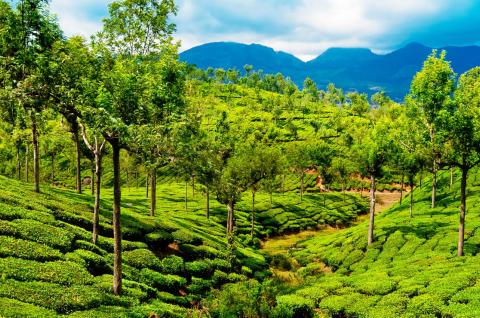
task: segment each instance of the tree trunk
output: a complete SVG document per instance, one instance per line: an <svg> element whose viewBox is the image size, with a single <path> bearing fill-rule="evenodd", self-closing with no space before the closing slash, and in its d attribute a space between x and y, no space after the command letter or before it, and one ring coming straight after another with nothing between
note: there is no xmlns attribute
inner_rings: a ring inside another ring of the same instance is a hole
<svg viewBox="0 0 480 318"><path fill-rule="evenodd" d="M431 207L432 209L435 208L436 202L437 182L437 164L436 160L434 160L433 164L433 168L432 185L432 198Z"/></svg>
<svg viewBox="0 0 480 318"><path fill-rule="evenodd" d="M91 168L91 183L90 181L91 194L92 196L95 195L95 184L96 180L95 176L96 168L94 163Z"/></svg>
<svg viewBox="0 0 480 318"><path fill-rule="evenodd" d="M138 190L139 186L139 178L138 167L136 167L135 175L136 183L136 187Z"/></svg>
<svg viewBox="0 0 480 318"><path fill-rule="evenodd" d="M122 257L121 226L120 221L121 209L120 205L121 203L120 162L120 148L118 144L118 140L112 140L111 142L113 153L112 157L113 161L114 179L114 183L113 218L114 246L114 265L113 290L115 295L120 295L122 291Z"/></svg>
<svg viewBox="0 0 480 318"><path fill-rule="evenodd" d="M92 240L93 244L96 244L98 237L98 229L100 205L101 186L102 168L102 154L97 152L95 155L95 203L94 208L93 223ZM92 178L92 186L94 180ZM92 188L93 190L93 185Z"/></svg>
<svg viewBox="0 0 480 318"><path fill-rule="evenodd" d="M185 211L188 211L188 181L185 181Z"/></svg>
<svg viewBox="0 0 480 318"><path fill-rule="evenodd" d="M466 193L467 181L468 169L464 167L462 167L461 186L461 199L460 214L460 218L458 238L458 248L457 255L462 257L464 253L463 248L464 250L464 240L465 224L466 202Z"/></svg>
<svg viewBox="0 0 480 318"><path fill-rule="evenodd" d="M73 134L76 150L76 189L77 193L81 194L82 192L81 168L81 149L79 135L79 131L78 127L77 127L73 129Z"/></svg>
<svg viewBox="0 0 480 318"><path fill-rule="evenodd" d="M21 178L21 166L20 155L20 151L19 146L17 146L16 153L16 165L17 179L20 180Z"/></svg>
<svg viewBox="0 0 480 318"><path fill-rule="evenodd" d="M227 237L229 237L232 235L234 226L234 207L233 200L230 200L227 205Z"/></svg>
<svg viewBox="0 0 480 318"><path fill-rule="evenodd" d="M31 115L32 121L32 141L33 151L34 167L33 165L34 171L34 190L36 193L40 193L40 165L38 136L37 124L35 114Z"/></svg>
<svg viewBox="0 0 480 318"><path fill-rule="evenodd" d="M301 185L300 189L301 201L303 201L304 184L304 174L305 176L304 172L302 172L301 177Z"/></svg>
<svg viewBox="0 0 480 318"><path fill-rule="evenodd" d="M195 175L192 175L192 200L196 199L195 198Z"/></svg>
<svg viewBox="0 0 480 318"><path fill-rule="evenodd" d="M449 189L451 189L453 185L453 167L451 167L450 170L450 178Z"/></svg>
<svg viewBox="0 0 480 318"><path fill-rule="evenodd" d="M155 168L152 172L151 177L151 201L150 212L150 216L154 217L155 216L156 208L157 196L156 192L157 184L157 172Z"/></svg>
<svg viewBox="0 0 480 318"><path fill-rule="evenodd" d="M374 240L374 227L375 209L375 205L376 201L375 196L376 189L375 178L374 176L371 176L370 197L370 219L368 233L368 245L371 246Z"/></svg>
<svg viewBox="0 0 480 318"><path fill-rule="evenodd" d="M255 222L255 191L252 191L252 204L251 221L251 236L252 240L254 238Z"/></svg>
<svg viewBox="0 0 480 318"><path fill-rule="evenodd" d="M126 183L128 191L130 192L130 176L128 168L126 171Z"/></svg>
<svg viewBox="0 0 480 318"><path fill-rule="evenodd" d="M29 151L28 143L25 148L26 152L25 153L25 180L28 184L29 180L29 162L28 149Z"/></svg>
<svg viewBox="0 0 480 318"><path fill-rule="evenodd" d="M53 152L51 155L51 181L53 185L55 181L55 156Z"/></svg>
<svg viewBox="0 0 480 318"><path fill-rule="evenodd" d="M410 180L410 191L411 189L410 196L410 218L413 218L413 213L414 195L414 187L413 176Z"/></svg>
<svg viewBox="0 0 480 318"><path fill-rule="evenodd" d="M146 179L146 197L148 200L149 196L149 188L150 176L151 175L147 174Z"/></svg>
<svg viewBox="0 0 480 318"><path fill-rule="evenodd" d="M206 218L209 219L210 204L209 195L209 188L210 187L206 186Z"/></svg>
<svg viewBox="0 0 480 318"><path fill-rule="evenodd" d="M403 200L404 183L404 181L405 175L402 173L401 183L400 196L400 205L402 204Z"/></svg>

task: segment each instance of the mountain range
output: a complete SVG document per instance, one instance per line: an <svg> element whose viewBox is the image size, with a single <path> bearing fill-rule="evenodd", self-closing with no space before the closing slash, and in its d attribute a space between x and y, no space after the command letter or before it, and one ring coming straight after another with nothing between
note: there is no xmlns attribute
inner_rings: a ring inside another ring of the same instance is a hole
<svg viewBox="0 0 480 318"><path fill-rule="evenodd" d="M279 72L289 77L301 88L305 77L311 77L323 90L330 82L347 91L357 91L372 94L378 91L384 91L394 99L401 100L408 92L411 81L416 72L420 70L425 59L431 53L433 48L425 46L419 43L413 43L387 54L376 54L369 49L363 48L330 48L313 60L305 62L291 54L283 52L258 44L245 44L230 42L216 42L198 46L183 52L179 55L181 60L203 69L210 67L227 69L234 68L243 71L244 65L252 65L255 70L262 70L268 74L275 74ZM456 73L460 74L475 66L480 66L480 46L468 46L462 47L448 46L437 50L447 50L447 57Z"/></svg>

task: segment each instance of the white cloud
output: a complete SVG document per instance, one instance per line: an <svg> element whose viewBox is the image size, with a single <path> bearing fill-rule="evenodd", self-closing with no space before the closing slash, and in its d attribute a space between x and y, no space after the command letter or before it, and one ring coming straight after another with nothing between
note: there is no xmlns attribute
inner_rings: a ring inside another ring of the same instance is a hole
<svg viewBox="0 0 480 318"><path fill-rule="evenodd" d="M204 43L218 41L231 41L249 43L258 43L270 46L277 50L289 52L305 60L313 58L329 47L368 47L378 52L385 52L394 48L398 45L413 39L416 32L423 31L434 22L443 16L466 11L476 1L472 0L227 0L176 0L179 7L178 16L174 18L178 31L176 37L182 41L182 50ZM88 37L101 29L101 18L111 0L52 0L51 6L52 11L58 14L60 24L68 36L78 34Z"/></svg>

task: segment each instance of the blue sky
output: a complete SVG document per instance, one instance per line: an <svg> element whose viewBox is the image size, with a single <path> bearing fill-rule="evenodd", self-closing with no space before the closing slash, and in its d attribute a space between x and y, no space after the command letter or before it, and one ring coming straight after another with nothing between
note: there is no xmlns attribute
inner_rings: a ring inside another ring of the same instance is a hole
<svg viewBox="0 0 480 318"><path fill-rule="evenodd" d="M175 19L177 26L176 38L182 41L182 49L213 41L233 41L247 43L258 43L291 53L304 60L312 59L330 47L368 47L377 52L387 52L414 41L435 47L450 45L465 45L480 44L480 1L474 0L176 0L180 11ZM93 34L101 28L101 20L107 13L108 0L51 0L51 10L57 14L60 22L67 35L79 34L85 36Z"/></svg>

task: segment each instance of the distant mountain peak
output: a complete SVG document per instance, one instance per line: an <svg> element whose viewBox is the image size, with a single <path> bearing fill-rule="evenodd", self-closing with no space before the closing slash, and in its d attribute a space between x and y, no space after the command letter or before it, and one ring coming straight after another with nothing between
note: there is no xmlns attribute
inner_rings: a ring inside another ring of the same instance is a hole
<svg viewBox="0 0 480 318"><path fill-rule="evenodd" d="M306 77L310 77L317 83L320 88L325 88L327 84L332 83L346 91L355 90L368 93L373 93L375 88L381 87L392 97L398 100L402 99L407 92L414 74L420 70L423 62L433 49L418 42L412 42L397 50L384 55L375 54L369 48L345 48L337 47L328 49L312 61L304 62L292 55L260 44L245 44L233 42L214 42L195 47L180 54L180 59L203 69L210 67L227 69L235 68L241 71L246 64L252 65L255 70L262 70L267 74L275 74L279 72L289 77L300 87ZM450 46L438 50L447 49L447 58L452 62L452 66L459 75L472 67L480 66L480 47L476 46L460 47Z"/></svg>

